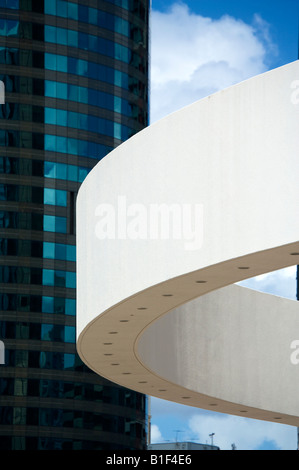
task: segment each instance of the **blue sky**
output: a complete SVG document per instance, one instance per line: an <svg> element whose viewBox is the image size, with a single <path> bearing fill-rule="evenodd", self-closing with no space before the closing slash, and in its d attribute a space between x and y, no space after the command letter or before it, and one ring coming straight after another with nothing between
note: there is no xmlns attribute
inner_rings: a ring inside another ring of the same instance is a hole
<svg viewBox="0 0 299 470"><path fill-rule="evenodd" d="M298 59L298 24L299 0L186 0L177 2L170 0L152 0L151 32L151 123L182 107L228 86ZM297 433L296 428L279 424L258 421L205 411L152 398L151 402L152 442L187 440L204 443L210 443L209 434L215 433L214 444L223 449L230 449L233 442L240 449L295 449L297 445ZM257 278L243 284L262 291L295 299L296 291L296 281L295 268L291 268Z"/></svg>

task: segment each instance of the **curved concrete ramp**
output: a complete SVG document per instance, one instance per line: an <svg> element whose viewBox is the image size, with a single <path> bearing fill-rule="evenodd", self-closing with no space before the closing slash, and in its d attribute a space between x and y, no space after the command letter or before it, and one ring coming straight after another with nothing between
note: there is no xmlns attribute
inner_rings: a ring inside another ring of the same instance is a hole
<svg viewBox="0 0 299 470"><path fill-rule="evenodd" d="M95 372L121 385L149 395L202 408L299 426L299 365L296 360L296 339L299 345L299 303L234 285L238 281L299 263L299 92L299 62L297 61L241 83L193 104L165 118L131 138L98 163L81 186L77 202L77 350L83 361Z"/></svg>

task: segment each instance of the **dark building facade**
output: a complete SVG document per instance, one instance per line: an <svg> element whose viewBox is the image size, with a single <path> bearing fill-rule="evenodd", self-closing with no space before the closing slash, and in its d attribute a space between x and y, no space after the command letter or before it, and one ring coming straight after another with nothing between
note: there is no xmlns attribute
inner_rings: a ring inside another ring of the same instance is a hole
<svg viewBox="0 0 299 470"><path fill-rule="evenodd" d="M0 449L142 449L146 447L146 397L107 382L84 366L76 353L75 339L76 283L75 211L76 195L81 183L92 167L111 150L148 124L148 0L0 0L0 79L6 86L5 104L0 106L0 339L5 347L5 363L0 365Z"/></svg>

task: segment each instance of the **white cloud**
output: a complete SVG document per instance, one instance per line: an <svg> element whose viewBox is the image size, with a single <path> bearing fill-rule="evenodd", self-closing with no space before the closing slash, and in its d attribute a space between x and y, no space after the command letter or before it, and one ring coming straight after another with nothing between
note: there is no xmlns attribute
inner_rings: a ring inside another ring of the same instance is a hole
<svg viewBox="0 0 299 470"><path fill-rule="evenodd" d="M152 424L151 427L151 442L152 444L156 443L160 443L164 441L164 438L163 438L160 430L158 426L154 424Z"/></svg>
<svg viewBox="0 0 299 470"><path fill-rule="evenodd" d="M240 20L227 15L217 19L207 18L191 12L183 2L173 4L167 12L152 11L151 24L151 123L170 113L205 96L267 70L267 53L274 50L269 31L269 25L258 15L254 15L252 25L247 24Z"/></svg>
<svg viewBox="0 0 299 470"><path fill-rule="evenodd" d="M246 287L271 294L276 295L294 300L296 300L296 273L297 267L293 266L291 267L268 273L240 282L239 284Z"/></svg>
<svg viewBox="0 0 299 470"><path fill-rule="evenodd" d="M207 434L214 433L213 444L219 446L221 450L230 450L233 443L236 445L237 450L255 450L260 448L264 442L271 442L276 449L285 450L295 450L297 445L296 440L296 431L294 427L273 423L226 415L222 417L218 415L204 415L196 414L189 421L189 426L198 440L201 442L206 438Z"/></svg>

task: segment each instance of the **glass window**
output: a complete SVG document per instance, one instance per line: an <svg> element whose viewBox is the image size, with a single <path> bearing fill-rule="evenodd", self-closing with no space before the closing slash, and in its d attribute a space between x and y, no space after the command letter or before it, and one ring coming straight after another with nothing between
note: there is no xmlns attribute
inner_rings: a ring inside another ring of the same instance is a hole
<svg viewBox="0 0 299 470"><path fill-rule="evenodd" d="M66 246L67 250L67 260L72 261L76 261L76 246L74 245L68 245Z"/></svg>
<svg viewBox="0 0 299 470"><path fill-rule="evenodd" d="M68 61L66 56L58 55L57 56L57 71L65 72L69 71L67 69L67 63Z"/></svg>
<svg viewBox="0 0 299 470"><path fill-rule="evenodd" d="M65 326L64 329L64 341L70 343L75 343L75 327L73 326Z"/></svg>
<svg viewBox="0 0 299 470"><path fill-rule="evenodd" d="M56 164L53 162L45 161L44 164L44 176L50 178L55 178L56 176Z"/></svg>
<svg viewBox="0 0 299 470"><path fill-rule="evenodd" d="M97 39L99 39L95 36L91 35L89 35L88 40L88 46L89 50L93 52L97 51L97 41L98 43Z"/></svg>
<svg viewBox="0 0 299 470"><path fill-rule="evenodd" d="M76 303L75 299L71 299L67 298L65 300L65 314L68 315L74 316L76 313Z"/></svg>
<svg viewBox="0 0 299 470"><path fill-rule="evenodd" d="M3 5L4 3L6 4L6 8L13 9L19 9L19 0L3 0Z"/></svg>
<svg viewBox="0 0 299 470"><path fill-rule="evenodd" d="M78 167L77 167L74 165L68 165L67 172L67 179L70 181L78 181Z"/></svg>
<svg viewBox="0 0 299 470"><path fill-rule="evenodd" d="M44 204L55 205L66 207L67 205L67 192L62 190L58 190L50 188L44 188Z"/></svg>
<svg viewBox="0 0 299 470"><path fill-rule="evenodd" d="M57 57L59 57L55 54L46 53L44 54L45 58L45 68L49 70L53 70L56 71L57 67Z"/></svg>
<svg viewBox="0 0 299 470"><path fill-rule="evenodd" d="M77 128L78 128L78 113L69 111L68 114L68 127ZM79 126L80 128L80 125Z"/></svg>
<svg viewBox="0 0 299 470"><path fill-rule="evenodd" d="M57 14L62 17L66 18L68 13L67 8L67 4L68 2L64 0L56 0L57 4Z"/></svg>
<svg viewBox="0 0 299 470"><path fill-rule="evenodd" d="M48 42L53 43L57 43L57 28L52 26L46 25L45 26L45 41Z"/></svg>
<svg viewBox="0 0 299 470"><path fill-rule="evenodd" d="M56 205L55 204L55 191L54 189L44 188L44 204Z"/></svg>
<svg viewBox="0 0 299 470"><path fill-rule="evenodd" d="M57 82L57 93L56 97L60 99L66 99L67 95L67 84L65 83Z"/></svg>
<svg viewBox="0 0 299 470"><path fill-rule="evenodd" d="M54 313L54 299L53 297L49 297L43 296L42 299L42 312L45 313Z"/></svg>
<svg viewBox="0 0 299 470"><path fill-rule="evenodd" d="M63 28L56 28L57 30L57 43L61 44L62 45L66 45L68 44L67 39L67 29Z"/></svg>
<svg viewBox="0 0 299 470"><path fill-rule="evenodd" d="M57 136L56 139L56 146L55 151L58 151L64 153L68 153L68 140L70 140L65 137L59 136Z"/></svg>
<svg viewBox="0 0 299 470"><path fill-rule="evenodd" d="M90 105L95 105L96 107L99 103L98 101L100 94L101 93L93 89L88 89L88 101Z"/></svg>
<svg viewBox="0 0 299 470"><path fill-rule="evenodd" d="M118 113L121 113L121 102L122 102L121 98L120 98L116 96L114 96L114 111Z"/></svg>
<svg viewBox="0 0 299 470"><path fill-rule="evenodd" d="M56 110L57 116L57 124L63 126L67 126L68 119L67 118L67 111L65 110L58 109Z"/></svg>
<svg viewBox="0 0 299 470"><path fill-rule="evenodd" d="M44 269L43 268L42 283L43 285L50 286L54 286L54 270Z"/></svg>
<svg viewBox="0 0 299 470"><path fill-rule="evenodd" d="M45 96L50 97L56 98L56 82L54 81L45 80Z"/></svg>
<svg viewBox="0 0 299 470"><path fill-rule="evenodd" d="M42 324L41 327L41 340L50 341L63 341L64 339L63 335L64 337L63 331L64 327L61 325L56 325Z"/></svg>
<svg viewBox="0 0 299 470"><path fill-rule="evenodd" d="M43 215L44 221L44 230L46 231L62 233L66 233L67 223L66 224L66 219L65 217L61 217L48 215Z"/></svg>
<svg viewBox="0 0 299 470"><path fill-rule="evenodd" d="M67 270L66 275L66 287L69 288L76 288L76 273L74 272L68 272Z"/></svg>
<svg viewBox="0 0 299 470"><path fill-rule="evenodd" d="M68 16L69 18L74 20L78 20L78 5L74 3L70 2L66 2L68 3Z"/></svg>
<svg viewBox="0 0 299 470"><path fill-rule="evenodd" d="M79 126L81 129L88 130L92 131L97 132L97 126L96 124L97 118L93 117L94 116L89 116L85 114L78 114L79 118Z"/></svg>
<svg viewBox="0 0 299 470"><path fill-rule="evenodd" d="M79 59L78 62L78 74L81 75L88 76L88 62L85 60Z"/></svg>
<svg viewBox="0 0 299 470"><path fill-rule="evenodd" d="M55 226L55 231L61 233L66 233L66 218L62 217L56 217Z"/></svg>
<svg viewBox="0 0 299 470"><path fill-rule="evenodd" d="M45 107L45 123L48 124L56 125L56 109L52 108Z"/></svg>
<svg viewBox="0 0 299 470"><path fill-rule="evenodd" d="M78 91L80 87L78 87L75 85L69 85L68 88L68 95L67 93L68 100L74 101L78 101Z"/></svg>
<svg viewBox="0 0 299 470"><path fill-rule="evenodd" d="M83 22L88 22L88 10L87 6L79 5L78 8L78 19Z"/></svg>
<svg viewBox="0 0 299 470"><path fill-rule="evenodd" d="M89 9L88 7L88 23L91 24L97 25L97 18L98 10L90 7Z"/></svg>
<svg viewBox="0 0 299 470"><path fill-rule="evenodd" d="M66 149L67 153L74 155L76 155L80 154L84 156L84 154L79 151L81 150L78 150L78 147L80 147L80 142L82 142L75 139L70 138L68 139L67 140L67 145Z"/></svg>
<svg viewBox="0 0 299 470"><path fill-rule="evenodd" d="M67 30L67 36L68 36L67 40L68 46L74 47L78 47L78 32L76 31L71 30Z"/></svg>
<svg viewBox="0 0 299 470"><path fill-rule="evenodd" d="M88 50L88 35L85 33L83 33L79 32L78 43L80 49L83 49Z"/></svg>
<svg viewBox="0 0 299 470"><path fill-rule="evenodd" d="M45 134L45 150L50 151L56 151L57 140L55 135L51 135Z"/></svg>
<svg viewBox="0 0 299 470"><path fill-rule="evenodd" d="M45 14L56 15L56 1L50 0L44 0L44 10Z"/></svg>
<svg viewBox="0 0 299 470"><path fill-rule="evenodd" d="M4 19L0 19L0 35L2 36L6 36L6 20Z"/></svg>
<svg viewBox="0 0 299 470"><path fill-rule="evenodd" d="M54 259L55 257L55 244L53 243L48 242L44 242L43 245L43 257L45 258Z"/></svg>
<svg viewBox="0 0 299 470"><path fill-rule="evenodd" d="M55 258L61 260L66 260L67 258L67 245L61 244L56 244L55 247Z"/></svg>
<svg viewBox="0 0 299 470"><path fill-rule="evenodd" d="M67 62L68 69L68 73L71 74L76 74L78 73L77 66L77 59L70 57L68 57L68 64Z"/></svg>

